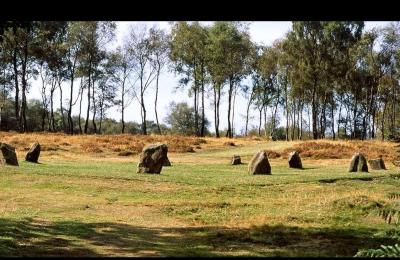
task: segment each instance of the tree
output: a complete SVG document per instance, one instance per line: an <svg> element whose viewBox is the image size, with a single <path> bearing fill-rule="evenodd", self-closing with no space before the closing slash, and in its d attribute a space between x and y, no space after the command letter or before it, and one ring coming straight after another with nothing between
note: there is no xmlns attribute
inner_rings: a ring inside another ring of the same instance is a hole
<svg viewBox="0 0 400 260"><path fill-rule="evenodd" d="M15 104L15 113L19 130L23 132L27 132L27 124L26 117L27 103L26 94L28 90L29 82L28 83L30 77L35 75L33 55L33 48L38 40L37 34L38 30L38 22L23 22L15 21L17 22L12 22L7 26L2 38L3 44L2 48L5 52L11 62L12 60L14 74ZM20 92L21 94L21 100L20 97Z"/></svg>
<svg viewBox="0 0 400 260"><path fill-rule="evenodd" d="M141 116L142 134L147 136L146 119L146 113L145 100L144 98L146 91L156 76L156 69L153 65L152 56L152 48L149 33L145 25L139 25L130 27L128 37L124 40L129 49L130 56L133 60L133 64L136 65L135 70L139 80L139 94L135 89L134 94L138 101L141 107Z"/></svg>
<svg viewBox="0 0 400 260"><path fill-rule="evenodd" d="M210 67L214 77L214 81L217 85L217 89L222 86L224 80L228 80L228 128L226 136L232 138L233 134L232 130L233 126L231 122L232 100L234 97L235 89L243 78L250 73L250 69L252 45L248 31L248 28L241 23L231 22L215 22L210 31L211 44L210 51L213 55L213 61Z"/></svg>
<svg viewBox="0 0 400 260"><path fill-rule="evenodd" d="M170 105L168 110L170 111L167 116L165 121L170 125L172 133L176 134L185 135L196 135L197 131L196 127L195 114L195 108L191 107L185 102L179 103L172 102ZM203 125L208 126L209 125L207 118Z"/></svg>
<svg viewBox="0 0 400 260"><path fill-rule="evenodd" d="M159 87L159 80L160 74L163 69L168 63L168 58L169 38L166 34L164 30L159 29L156 27L151 28L149 33L152 56L153 67L154 66L156 70L156 81L155 106L155 113L156 121L158 132L158 134L162 134L159 122L157 110L158 93Z"/></svg>
<svg viewBox="0 0 400 260"><path fill-rule="evenodd" d="M333 85L334 80L340 81L346 73L348 67L343 66L342 60L349 56L349 49L359 40L363 26L363 22L305 22L293 22L293 31L289 32L284 47L292 64L292 69L290 73L290 84L294 86L293 90L300 88L304 96L304 101L309 103L311 107L313 139L324 137L326 125L326 109L328 97L332 94L328 91L329 85ZM331 75L337 76L333 80ZM317 125L320 120L320 126Z"/></svg>
<svg viewBox="0 0 400 260"><path fill-rule="evenodd" d="M114 22L96 22L79 22L83 29L80 36L81 46L79 54L81 73L88 78L87 89L88 104L85 124L84 133L88 133L89 117L89 113L91 109L91 101L94 101L95 84L93 81L93 75L97 67L105 56L104 54L106 45L111 41L112 41L115 35L115 30L116 26ZM94 131L97 131L94 119L93 121ZM94 103L92 111L97 111ZM92 94L90 93L92 88Z"/></svg>
<svg viewBox="0 0 400 260"><path fill-rule="evenodd" d="M74 104L73 100L74 88L74 82L76 78L78 63L79 54L81 49L80 35L83 30L82 24L77 22L69 22L68 24L65 43L67 47L68 52L66 54L67 72L67 76L70 80L70 93L68 113L68 132L73 135L74 131L74 125L72 117L72 108Z"/></svg>
<svg viewBox="0 0 400 260"><path fill-rule="evenodd" d="M204 122L205 112L204 99L206 80L206 61L208 38L208 34L207 29L201 26L199 22L187 23L189 22L178 22L173 25L171 33L170 54L170 58L173 64L175 71L183 76L180 81L180 85L186 86L192 83L192 84L189 90L189 95L193 94L194 100L196 135L204 136ZM199 93L201 93L202 105L201 124L199 124Z"/></svg>
<svg viewBox="0 0 400 260"><path fill-rule="evenodd" d="M118 105L121 112L121 132L125 134L125 122L124 118L125 114L125 110L131 103L133 99L132 87L133 83L129 83L133 70L135 67L132 63L133 59L130 59L129 52L127 46L122 47L118 47L115 52L110 53L106 67L107 73L110 78L112 84L115 84L119 92L120 99L116 100L116 104Z"/></svg>
<svg viewBox="0 0 400 260"><path fill-rule="evenodd" d="M96 97L97 99L98 107L98 111L100 115L99 128L98 132L102 134L102 123L106 115L108 109L112 107L116 102L115 100L116 94L116 85L112 84L111 80L109 76L106 72L106 70L100 71L101 71L100 75L97 76L98 88L98 93Z"/></svg>

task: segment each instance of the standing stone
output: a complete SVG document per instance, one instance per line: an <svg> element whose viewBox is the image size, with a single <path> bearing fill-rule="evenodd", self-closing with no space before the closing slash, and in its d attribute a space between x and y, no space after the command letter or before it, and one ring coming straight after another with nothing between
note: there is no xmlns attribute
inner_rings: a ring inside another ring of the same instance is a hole
<svg viewBox="0 0 400 260"><path fill-rule="evenodd" d="M382 156L381 156L377 159L373 159L368 161L368 162L372 169L377 170L386 170L386 169Z"/></svg>
<svg viewBox="0 0 400 260"><path fill-rule="evenodd" d="M360 153L357 153L353 155L353 156L350 163L349 172L368 172L368 168L367 161L364 156L364 155Z"/></svg>
<svg viewBox="0 0 400 260"><path fill-rule="evenodd" d="M268 160L267 153L264 151L260 151L256 153L251 160L248 165L248 172L251 174L264 174L268 175L271 174L271 168Z"/></svg>
<svg viewBox="0 0 400 260"><path fill-rule="evenodd" d="M39 143L37 142L35 142L31 147L29 151L28 151L26 155L25 160L30 162L37 163L38 161L41 149L41 147Z"/></svg>
<svg viewBox="0 0 400 260"><path fill-rule="evenodd" d="M241 157L237 155L233 155L231 162L232 165L240 165L241 163Z"/></svg>
<svg viewBox="0 0 400 260"><path fill-rule="evenodd" d="M157 144L152 144L145 147L144 147L140 156L139 165L138 163L137 173L145 173L160 174L163 165L167 157L168 148L167 145L159 143L155 143Z"/></svg>
<svg viewBox="0 0 400 260"><path fill-rule="evenodd" d="M15 150L15 148L10 145L4 143L0 143L0 162L2 165L6 165L19 166Z"/></svg>
<svg viewBox="0 0 400 260"><path fill-rule="evenodd" d="M302 164L300 156L298 151L294 151L289 154L288 163L290 168L297 168L302 169Z"/></svg>
<svg viewBox="0 0 400 260"><path fill-rule="evenodd" d="M164 161L163 166L168 167L172 166L170 161L169 160L168 156Z"/></svg>

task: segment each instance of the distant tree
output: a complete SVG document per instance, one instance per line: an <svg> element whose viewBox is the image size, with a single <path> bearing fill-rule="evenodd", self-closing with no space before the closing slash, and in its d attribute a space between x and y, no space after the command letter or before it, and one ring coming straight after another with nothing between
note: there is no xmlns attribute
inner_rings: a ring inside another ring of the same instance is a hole
<svg viewBox="0 0 400 260"><path fill-rule="evenodd" d="M186 135L196 135L197 131L196 127L195 112L195 108L191 107L185 102L179 103L172 102L169 107L169 112L166 118L166 123L171 127L171 132L175 134ZM210 124L206 118L204 124L206 127Z"/></svg>

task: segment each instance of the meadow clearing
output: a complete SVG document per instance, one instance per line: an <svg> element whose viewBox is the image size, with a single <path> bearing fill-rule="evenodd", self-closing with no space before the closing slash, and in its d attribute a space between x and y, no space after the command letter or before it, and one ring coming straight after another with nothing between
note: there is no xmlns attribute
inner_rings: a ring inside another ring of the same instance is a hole
<svg viewBox="0 0 400 260"><path fill-rule="evenodd" d="M400 172L390 161L397 159L398 143L376 141L268 141L261 138L246 138L226 139L167 136L139 136L125 135L103 136L71 136L60 134L18 134L1 132L0 141L16 146L20 167L4 166L0 168L0 256L354 256L360 248L377 248L383 244L395 244L400 238L398 226L400 195ZM168 156L173 167L163 167L160 175L135 173L139 154L145 144L161 141L169 146ZM383 155L387 170L371 170L367 173L347 173L352 153L362 151L369 160ZM262 149L268 150L273 175L248 175L247 163L255 152ZM30 145L37 140L43 146L38 165L24 162L24 156ZM299 150L304 169L289 169L286 155L295 149ZM229 165L233 154L242 156L243 165Z"/></svg>

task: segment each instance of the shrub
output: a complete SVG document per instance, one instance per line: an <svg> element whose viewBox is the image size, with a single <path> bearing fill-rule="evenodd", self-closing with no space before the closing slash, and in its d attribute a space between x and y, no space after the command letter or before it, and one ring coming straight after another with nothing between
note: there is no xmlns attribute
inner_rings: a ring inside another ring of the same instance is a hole
<svg viewBox="0 0 400 260"><path fill-rule="evenodd" d="M367 249L359 250L355 256L356 257L400 257L400 246L397 244L396 244L392 246L387 246L381 245L381 248L377 249Z"/></svg>

